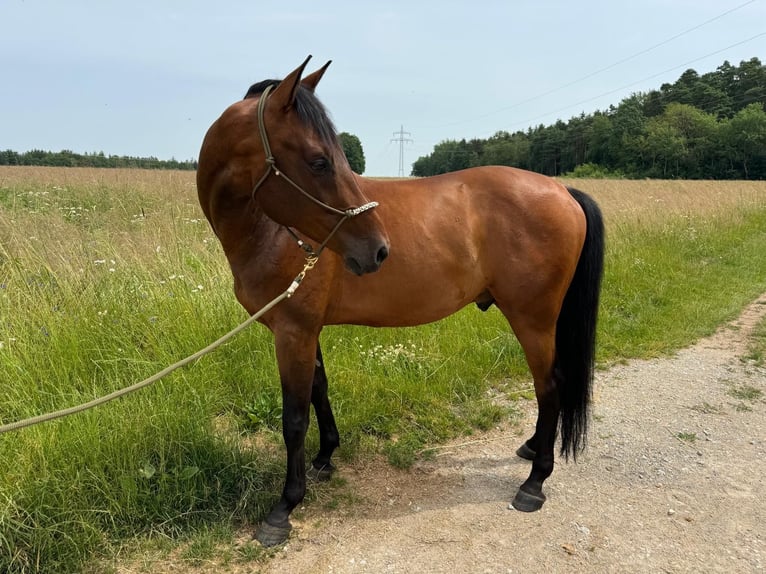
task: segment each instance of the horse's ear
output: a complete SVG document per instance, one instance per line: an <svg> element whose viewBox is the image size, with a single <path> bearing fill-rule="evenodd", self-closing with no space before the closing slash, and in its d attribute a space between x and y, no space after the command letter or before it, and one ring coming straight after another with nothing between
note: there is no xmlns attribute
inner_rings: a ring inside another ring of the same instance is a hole
<svg viewBox="0 0 766 574"><path fill-rule="evenodd" d="M274 101L278 106L285 110L289 109L293 104L299 87L301 83L301 76L308 62L311 58L310 54L303 63L280 82L270 97L270 100Z"/></svg>
<svg viewBox="0 0 766 574"><path fill-rule="evenodd" d="M311 74L307 76L301 80L301 84L312 92L314 92L316 87L319 82L332 61L331 59L322 67Z"/></svg>

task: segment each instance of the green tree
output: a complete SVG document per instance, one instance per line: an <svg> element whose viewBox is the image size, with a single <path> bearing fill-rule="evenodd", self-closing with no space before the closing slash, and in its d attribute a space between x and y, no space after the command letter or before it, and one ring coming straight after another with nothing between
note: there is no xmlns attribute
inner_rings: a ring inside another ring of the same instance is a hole
<svg viewBox="0 0 766 574"><path fill-rule="evenodd" d="M530 149L530 144L529 139L525 133L521 132L517 132L512 135L504 131L498 132L485 142L480 160L482 165L502 165L529 169Z"/></svg>
<svg viewBox="0 0 766 574"><path fill-rule="evenodd" d="M362 145L358 137L352 134L345 132L341 132L339 135L341 146L352 170L359 174L363 174L366 166Z"/></svg>
<svg viewBox="0 0 766 574"><path fill-rule="evenodd" d="M662 116L652 119L648 122L645 135L641 140L641 146L651 164L649 175L663 178L678 177L680 163L687 153L684 137L677 128L671 125Z"/></svg>
<svg viewBox="0 0 766 574"><path fill-rule="evenodd" d="M530 161L533 171L553 176L561 175L562 171L562 156L567 144L567 133L566 126L562 121L558 121L553 126L545 126L541 125L530 134Z"/></svg>
<svg viewBox="0 0 766 574"><path fill-rule="evenodd" d="M418 158L413 164L411 175L419 177L423 177L445 173L480 165L479 159L481 148L479 140L467 141L463 139L459 141L451 140L445 140L435 146L432 154Z"/></svg>
<svg viewBox="0 0 766 574"><path fill-rule="evenodd" d="M663 116L668 124L674 127L684 140L685 153L678 176L689 179L697 179L710 176L715 164L715 145L718 135L718 124L715 115L703 111L694 106L674 103L667 106Z"/></svg>
<svg viewBox="0 0 766 574"><path fill-rule="evenodd" d="M640 144L640 137L644 132L647 121L643 111L643 96L639 94L635 94L624 99L616 109L611 113L611 117L613 129L609 141L609 153L614 163L608 167L615 169L620 169L631 175L639 175L643 165L642 148Z"/></svg>
<svg viewBox="0 0 766 574"><path fill-rule="evenodd" d="M734 83L734 99L741 103L740 110L752 103L757 103L766 104L766 66L763 65L758 58L753 58L749 60L741 62Z"/></svg>
<svg viewBox="0 0 766 574"><path fill-rule="evenodd" d="M604 166L614 166L615 163L610 144L611 135L613 130L613 124L610 116L602 112L598 112L594 114L590 127L587 143L586 163L592 163Z"/></svg>
<svg viewBox="0 0 766 574"><path fill-rule="evenodd" d="M719 93L724 94L724 96L718 105L719 109L718 114L718 118L730 117L734 114L733 92L733 88L735 84L738 72L737 68L731 64L727 59L726 61L714 71L705 75L710 86Z"/></svg>
<svg viewBox="0 0 766 574"><path fill-rule="evenodd" d="M19 165L20 161L18 153L12 150L8 149L0 153L0 165Z"/></svg>
<svg viewBox="0 0 766 574"><path fill-rule="evenodd" d="M746 179L761 179L766 178L766 113L761 103L752 103L745 108L741 110L730 120L726 122L722 129L725 152L734 169L741 169L737 176Z"/></svg>

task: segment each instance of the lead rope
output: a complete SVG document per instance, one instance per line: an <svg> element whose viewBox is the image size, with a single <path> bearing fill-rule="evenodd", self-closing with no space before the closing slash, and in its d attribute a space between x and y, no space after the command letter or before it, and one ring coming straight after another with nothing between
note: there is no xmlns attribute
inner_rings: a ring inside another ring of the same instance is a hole
<svg viewBox="0 0 766 574"><path fill-rule="evenodd" d="M315 198L277 168L275 159L272 154L263 118L266 100L272 86L268 86L258 101L258 116L259 130L267 164L267 168L252 190L252 197L273 171L276 176L281 177L302 194L316 204L342 217L316 251L309 245L303 242L288 228L307 254L305 266L287 289L238 326L198 352L169 366L152 376L140 382L80 405L0 426L1 434L82 412L131 393L152 384L174 371L198 359L214 350L250 325L283 300L292 296L303 280L307 272L315 266L319 256L330 240L345 221L377 206L377 202L370 202L359 207L339 210Z"/></svg>
<svg viewBox="0 0 766 574"><path fill-rule="evenodd" d="M193 354L165 368L149 378L129 386L83 404L0 426L0 434L2 434L56 419L83 412L129 394L154 383L177 369L195 361L219 347L224 343L245 329L282 301L291 297L298 288L305 277L307 272L313 268L317 262L318 256L308 256L302 270L295 278L287 289L242 323L212 343Z"/></svg>

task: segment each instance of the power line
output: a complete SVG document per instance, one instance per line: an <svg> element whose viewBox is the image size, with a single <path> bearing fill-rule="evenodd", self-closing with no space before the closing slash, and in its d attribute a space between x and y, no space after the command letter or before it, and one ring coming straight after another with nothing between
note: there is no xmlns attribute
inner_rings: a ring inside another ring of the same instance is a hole
<svg viewBox="0 0 766 574"><path fill-rule="evenodd" d="M619 92L633 86L655 78L680 68L685 67L698 61L720 53L737 46L744 44L761 37L766 36L766 32L762 32L751 37L683 63L622 86L566 106L550 112L544 113L524 121L515 122L509 125L517 125L528 124L541 118L573 108L600 98L609 95Z"/></svg>
<svg viewBox="0 0 766 574"><path fill-rule="evenodd" d="M406 136L411 136L411 132L405 132L402 124L399 131L392 134L395 136L399 136L390 140L390 142L399 142L399 170L398 174L400 178L405 176L404 169L404 143L413 143L412 139L405 137Z"/></svg>
<svg viewBox="0 0 766 574"><path fill-rule="evenodd" d="M467 123L486 118L501 112L510 110L557 92L591 78L597 75L614 68L671 42L681 37L707 25L749 5L758 0L749 0L742 4L721 13L716 16L672 36L658 43L630 55L602 68L598 69L572 81L547 91L525 99L515 103L475 117L439 125L434 127L445 127ZM732 47L751 40L759 36L756 36L745 41L735 44Z"/></svg>

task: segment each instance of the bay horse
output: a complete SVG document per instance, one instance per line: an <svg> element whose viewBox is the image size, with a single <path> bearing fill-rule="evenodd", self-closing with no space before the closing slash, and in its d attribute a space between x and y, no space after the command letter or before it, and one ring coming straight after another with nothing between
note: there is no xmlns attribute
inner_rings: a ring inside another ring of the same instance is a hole
<svg viewBox="0 0 766 574"><path fill-rule="evenodd" d="M282 425L287 454L286 478L281 497L254 534L265 547L280 544L290 536L290 513L305 495L307 472L322 480L335 470L330 457L339 445L339 436L328 396L328 381L318 339L324 325L411 326L439 320L474 302L484 311L494 304L503 313L523 349L534 383L539 414L533 434L516 452L533 463L529 476L520 486L511 504L520 511L536 511L544 504L543 482L553 471L556 438L560 428L562 457L575 456L585 443L594 363L596 323L604 254L604 233L601 212L593 199L546 176L508 167L479 167L423 179L387 180L366 179L351 171L327 112L313 92L330 62L312 74L302 76L310 57L281 81L267 80L251 86L244 99L228 107L209 129L201 146L197 175L198 197L203 211L220 242L232 271L236 298L251 315L287 287L305 260L328 248L296 293L259 319L273 334L282 391ZM320 439L319 451L307 471L304 444L312 404L315 410Z"/></svg>

